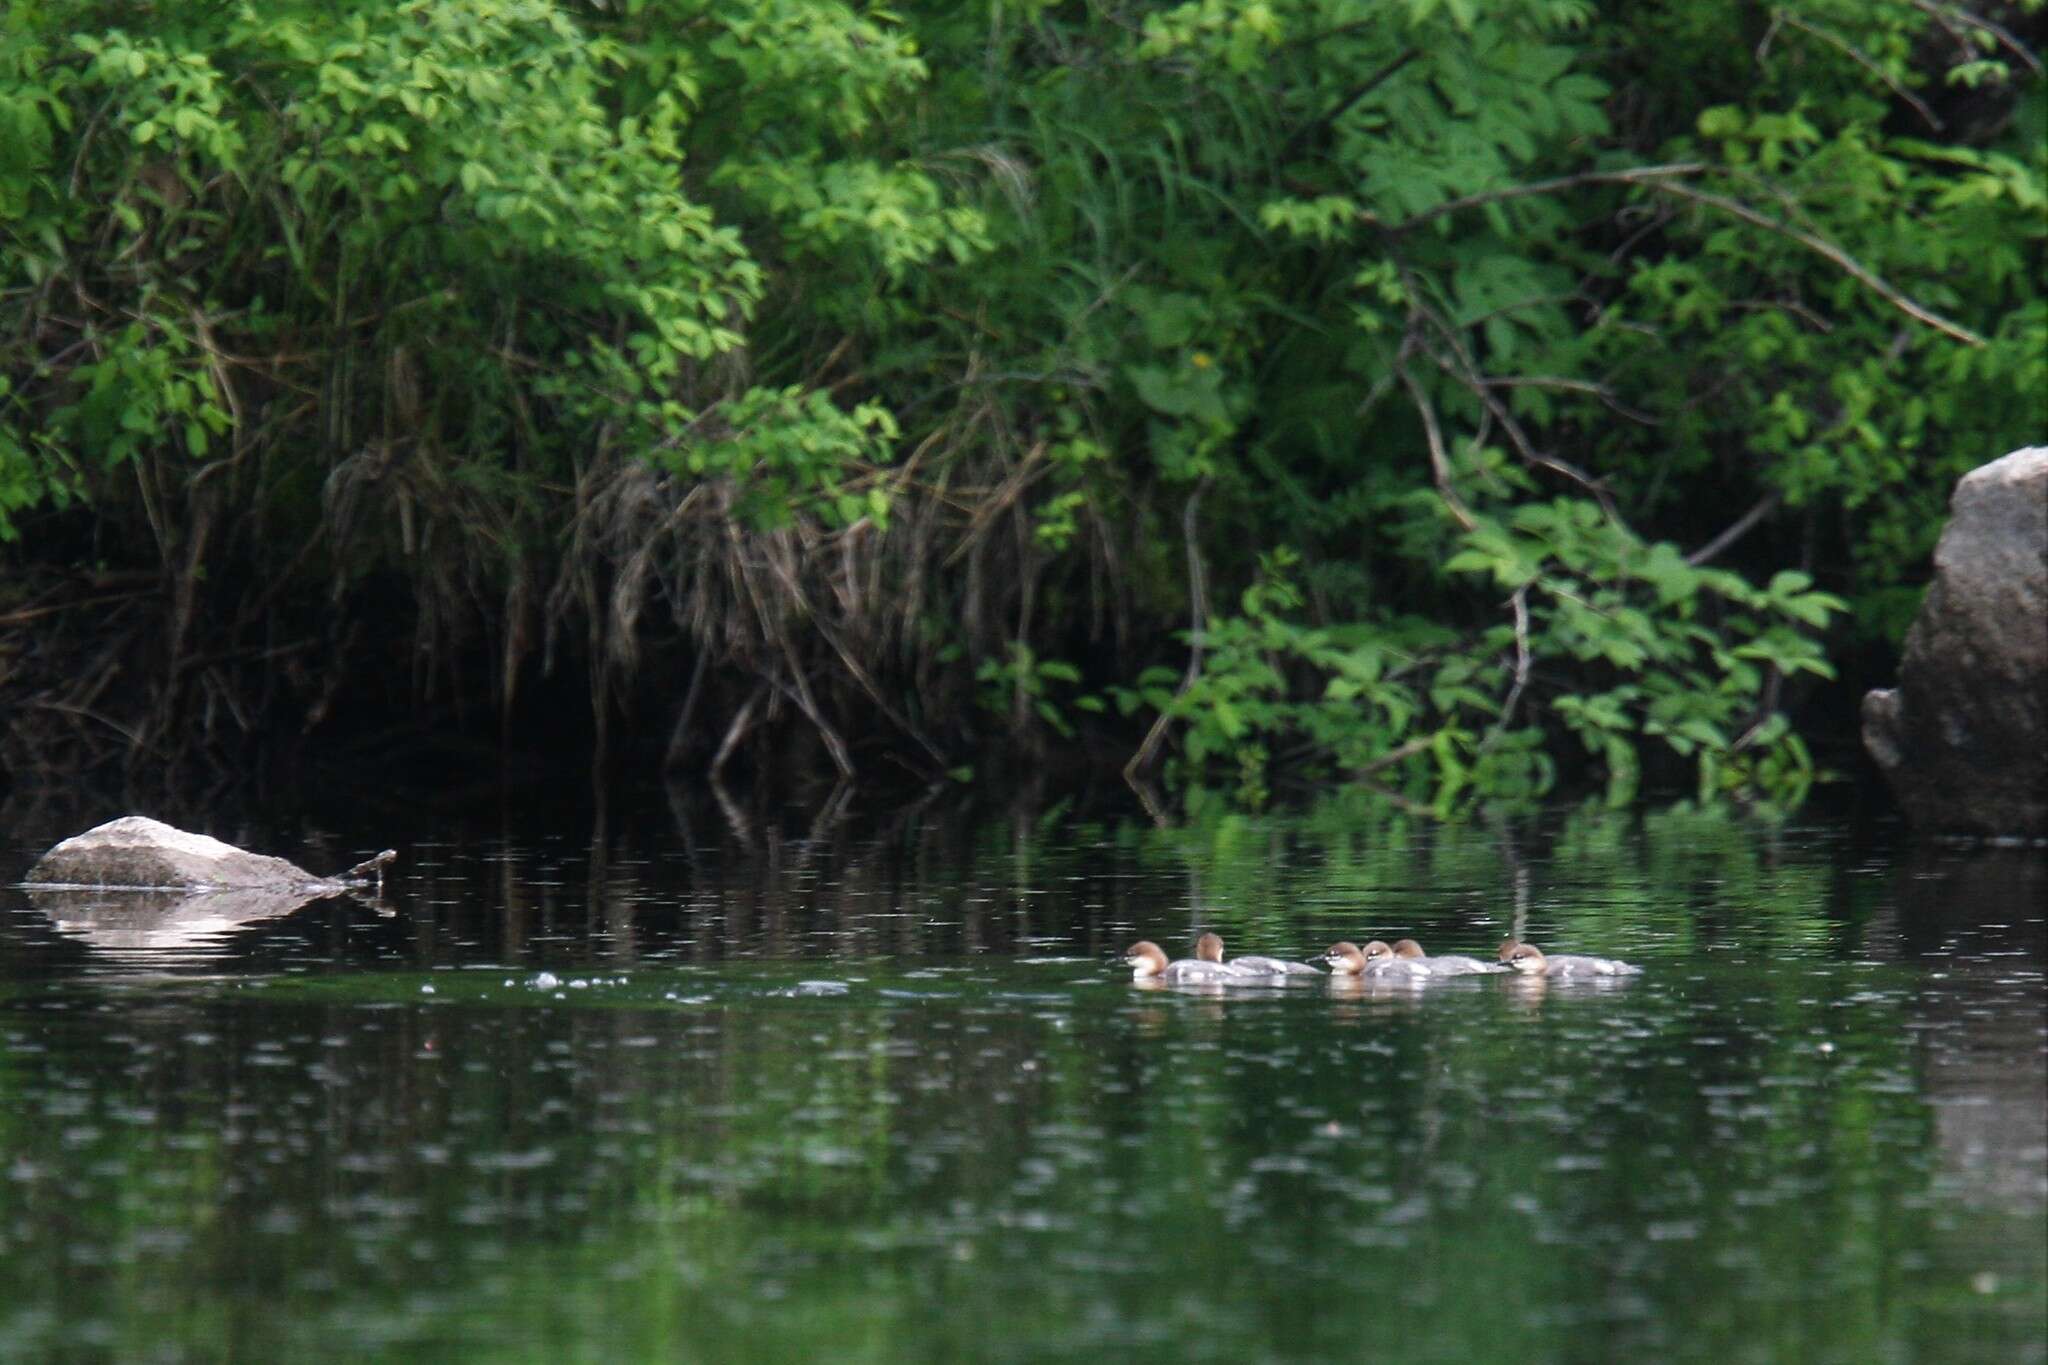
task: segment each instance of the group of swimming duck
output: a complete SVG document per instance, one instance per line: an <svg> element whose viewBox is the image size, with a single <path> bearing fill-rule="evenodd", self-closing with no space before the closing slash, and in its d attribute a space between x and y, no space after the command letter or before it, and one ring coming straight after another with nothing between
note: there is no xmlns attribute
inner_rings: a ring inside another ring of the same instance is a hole
<svg viewBox="0 0 2048 1365"><path fill-rule="evenodd" d="M1429 956L1415 940L1404 938L1391 945L1376 939L1362 947L1340 940L1313 960L1326 964L1332 976L1414 981L1451 976L1513 972L1532 977L1614 977L1640 974L1642 968L1618 960L1584 955L1547 955L1535 946L1510 939L1502 944L1493 963L1462 955ZM1155 943L1141 940L1125 951L1135 979L1174 984L1275 984L1289 977L1323 975L1315 965L1252 955L1225 960L1223 940L1211 931L1196 939L1194 958L1171 961Z"/></svg>

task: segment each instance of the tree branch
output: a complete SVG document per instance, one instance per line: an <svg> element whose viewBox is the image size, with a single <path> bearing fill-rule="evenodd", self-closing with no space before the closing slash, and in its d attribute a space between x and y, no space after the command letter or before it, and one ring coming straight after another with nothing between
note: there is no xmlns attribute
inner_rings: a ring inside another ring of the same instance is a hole
<svg viewBox="0 0 2048 1365"><path fill-rule="evenodd" d="M1452 486L1449 462L1439 423L1426 393L1408 368L1404 356L1397 361L1396 368L1402 383L1407 387L1424 424L1435 485L1446 506L1462 529L1468 532L1476 528L1477 523Z"/></svg>
<svg viewBox="0 0 2048 1365"><path fill-rule="evenodd" d="M1184 696L1199 675L1205 652L1204 636L1208 613L1205 569L1199 546L1199 504L1210 483L1206 474L1196 485L1184 507L1183 526L1189 588L1191 629L1189 659L1174 699ZM1153 762L1171 721L1171 710L1163 708L1145 738L1124 769L1125 782L1144 796L1139 777Z"/></svg>
<svg viewBox="0 0 2048 1365"><path fill-rule="evenodd" d="M1992 36L2037 75L2043 73L2043 64L2037 56L2006 29L1995 22L1956 6L1936 4L1929 0L1913 0L1914 7L1934 18L1946 28L1950 20L1975 28Z"/></svg>
<svg viewBox="0 0 2048 1365"><path fill-rule="evenodd" d="M1283 145L1278 160L1283 163L1290 159L1304 141L1333 124L1368 94L1423 54L1420 49L1410 48L1383 66L1351 91L1332 109L1312 122L1297 129Z"/></svg>
<svg viewBox="0 0 2048 1365"><path fill-rule="evenodd" d="M1494 728L1495 733L1504 732L1509 725L1529 678L1531 667L1531 656L1529 648L1529 619L1527 607L1528 584L1524 584L1516 590L1511 599L1514 616L1516 659L1513 685L1502 707L1500 717Z"/></svg>
<svg viewBox="0 0 2048 1365"><path fill-rule="evenodd" d="M1733 523L1707 543L1686 557L1686 564L1697 566L1707 563L1744 535L1766 516L1776 509L1783 499L1783 491L1773 490L1755 504Z"/></svg>
<svg viewBox="0 0 2048 1365"><path fill-rule="evenodd" d="M1652 190L1711 207L1796 242L1834 264L1908 316L1967 345L1981 347L1988 344L1984 337L1919 305L1834 245L1811 233L1774 220L1737 200L1685 186L1651 181Z"/></svg>
<svg viewBox="0 0 2048 1365"><path fill-rule="evenodd" d="M1650 185L1667 178L1700 176L1714 169L1704 163L1675 163L1671 165L1643 167L1622 171L1587 172L1545 181L1509 186L1448 201L1396 223L1384 223L1369 213L1362 215L1372 224L1393 232L1404 233L1434 219L1491 203L1555 193L1584 185L1603 184Z"/></svg>
<svg viewBox="0 0 2048 1365"><path fill-rule="evenodd" d="M1879 79L1900 99L1914 109L1933 130L1942 131L1945 125L1924 102L1861 50L1837 35L1808 23L1780 7L1773 12L1773 30L1781 22L1835 47Z"/></svg>
<svg viewBox="0 0 2048 1365"><path fill-rule="evenodd" d="M1552 193L1584 185L1609 184L1638 186L1715 209L1794 242L1823 257L1911 318L1960 342L1979 347L1989 344L1983 336L1920 305L1840 249L1817 235L1775 219L1735 199L1673 182L1706 174L1715 169L1703 163L1678 163L1613 172L1590 172L1496 190L1452 200L1392 225L1383 223L1369 213L1360 215L1368 222L1392 232L1403 233L1439 217L1491 203Z"/></svg>

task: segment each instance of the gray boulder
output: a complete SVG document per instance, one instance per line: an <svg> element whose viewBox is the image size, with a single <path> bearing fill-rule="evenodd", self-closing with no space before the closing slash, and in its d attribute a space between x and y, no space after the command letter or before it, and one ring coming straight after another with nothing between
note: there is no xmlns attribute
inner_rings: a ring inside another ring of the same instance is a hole
<svg viewBox="0 0 2048 1365"><path fill-rule="evenodd" d="M206 835L190 833L146 817L132 816L113 820L57 844L31 867L24 881L33 886L59 887L208 890L237 888L338 893L381 878L382 870L396 855L389 850L334 879L322 879L282 859L251 853Z"/></svg>
<svg viewBox="0 0 2048 1365"><path fill-rule="evenodd" d="M1863 740L1913 825L1924 832L2048 838L2048 446L2015 451L1961 478L1951 501L1951 518L1934 552L1935 578L1906 638L1897 688L1868 692L1863 703Z"/></svg>

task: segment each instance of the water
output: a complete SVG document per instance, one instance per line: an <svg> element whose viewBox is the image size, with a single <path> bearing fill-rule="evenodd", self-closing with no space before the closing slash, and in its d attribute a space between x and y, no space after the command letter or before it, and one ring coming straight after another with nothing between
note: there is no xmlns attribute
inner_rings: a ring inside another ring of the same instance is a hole
<svg viewBox="0 0 2048 1365"><path fill-rule="evenodd" d="M1179 830L1053 813L799 820L656 810L628 828L441 828L401 848L387 912L342 900L243 925L130 926L0 889L0 1359L906 1360L910 1359L1964 1361L2048 1360L2048 1039L2042 1018L2048 862L2040 852L1912 852L1869 836L1680 808L1443 828L1346 796L1285 817L1200 814ZM1503 935L1641 962L1643 978L1584 989L1487 977L1395 991L1309 987L1208 994L1136 989L1115 958L1138 936L1184 954L1198 922L1241 951L1303 956L1336 939L1414 935L1434 950L1487 954ZM391 828L212 828L328 872L393 841ZM0 829L0 881L78 823L36 817Z"/></svg>

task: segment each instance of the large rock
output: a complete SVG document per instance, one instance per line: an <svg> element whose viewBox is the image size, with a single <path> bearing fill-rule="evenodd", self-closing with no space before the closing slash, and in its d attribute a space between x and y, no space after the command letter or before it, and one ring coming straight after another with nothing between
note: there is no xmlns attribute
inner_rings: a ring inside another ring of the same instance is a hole
<svg viewBox="0 0 2048 1365"><path fill-rule="evenodd" d="M226 888L259 888L271 890L327 889L335 893L379 875L381 868L395 856L388 851L333 880L321 879L285 860L252 853L205 835L193 834L145 817L133 816L115 819L55 845L28 871L26 883L45 886L208 890Z"/></svg>
<svg viewBox="0 0 2048 1365"><path fill-rule="evenodd" d="M1924 831L2048 838L2048 446L2018 450L1961 478L1951 501L1951 519L1935 550L1935 579L1907 635L1898 688L1867 693L1863 705L1864 741L1914 826Z"/></svg>

